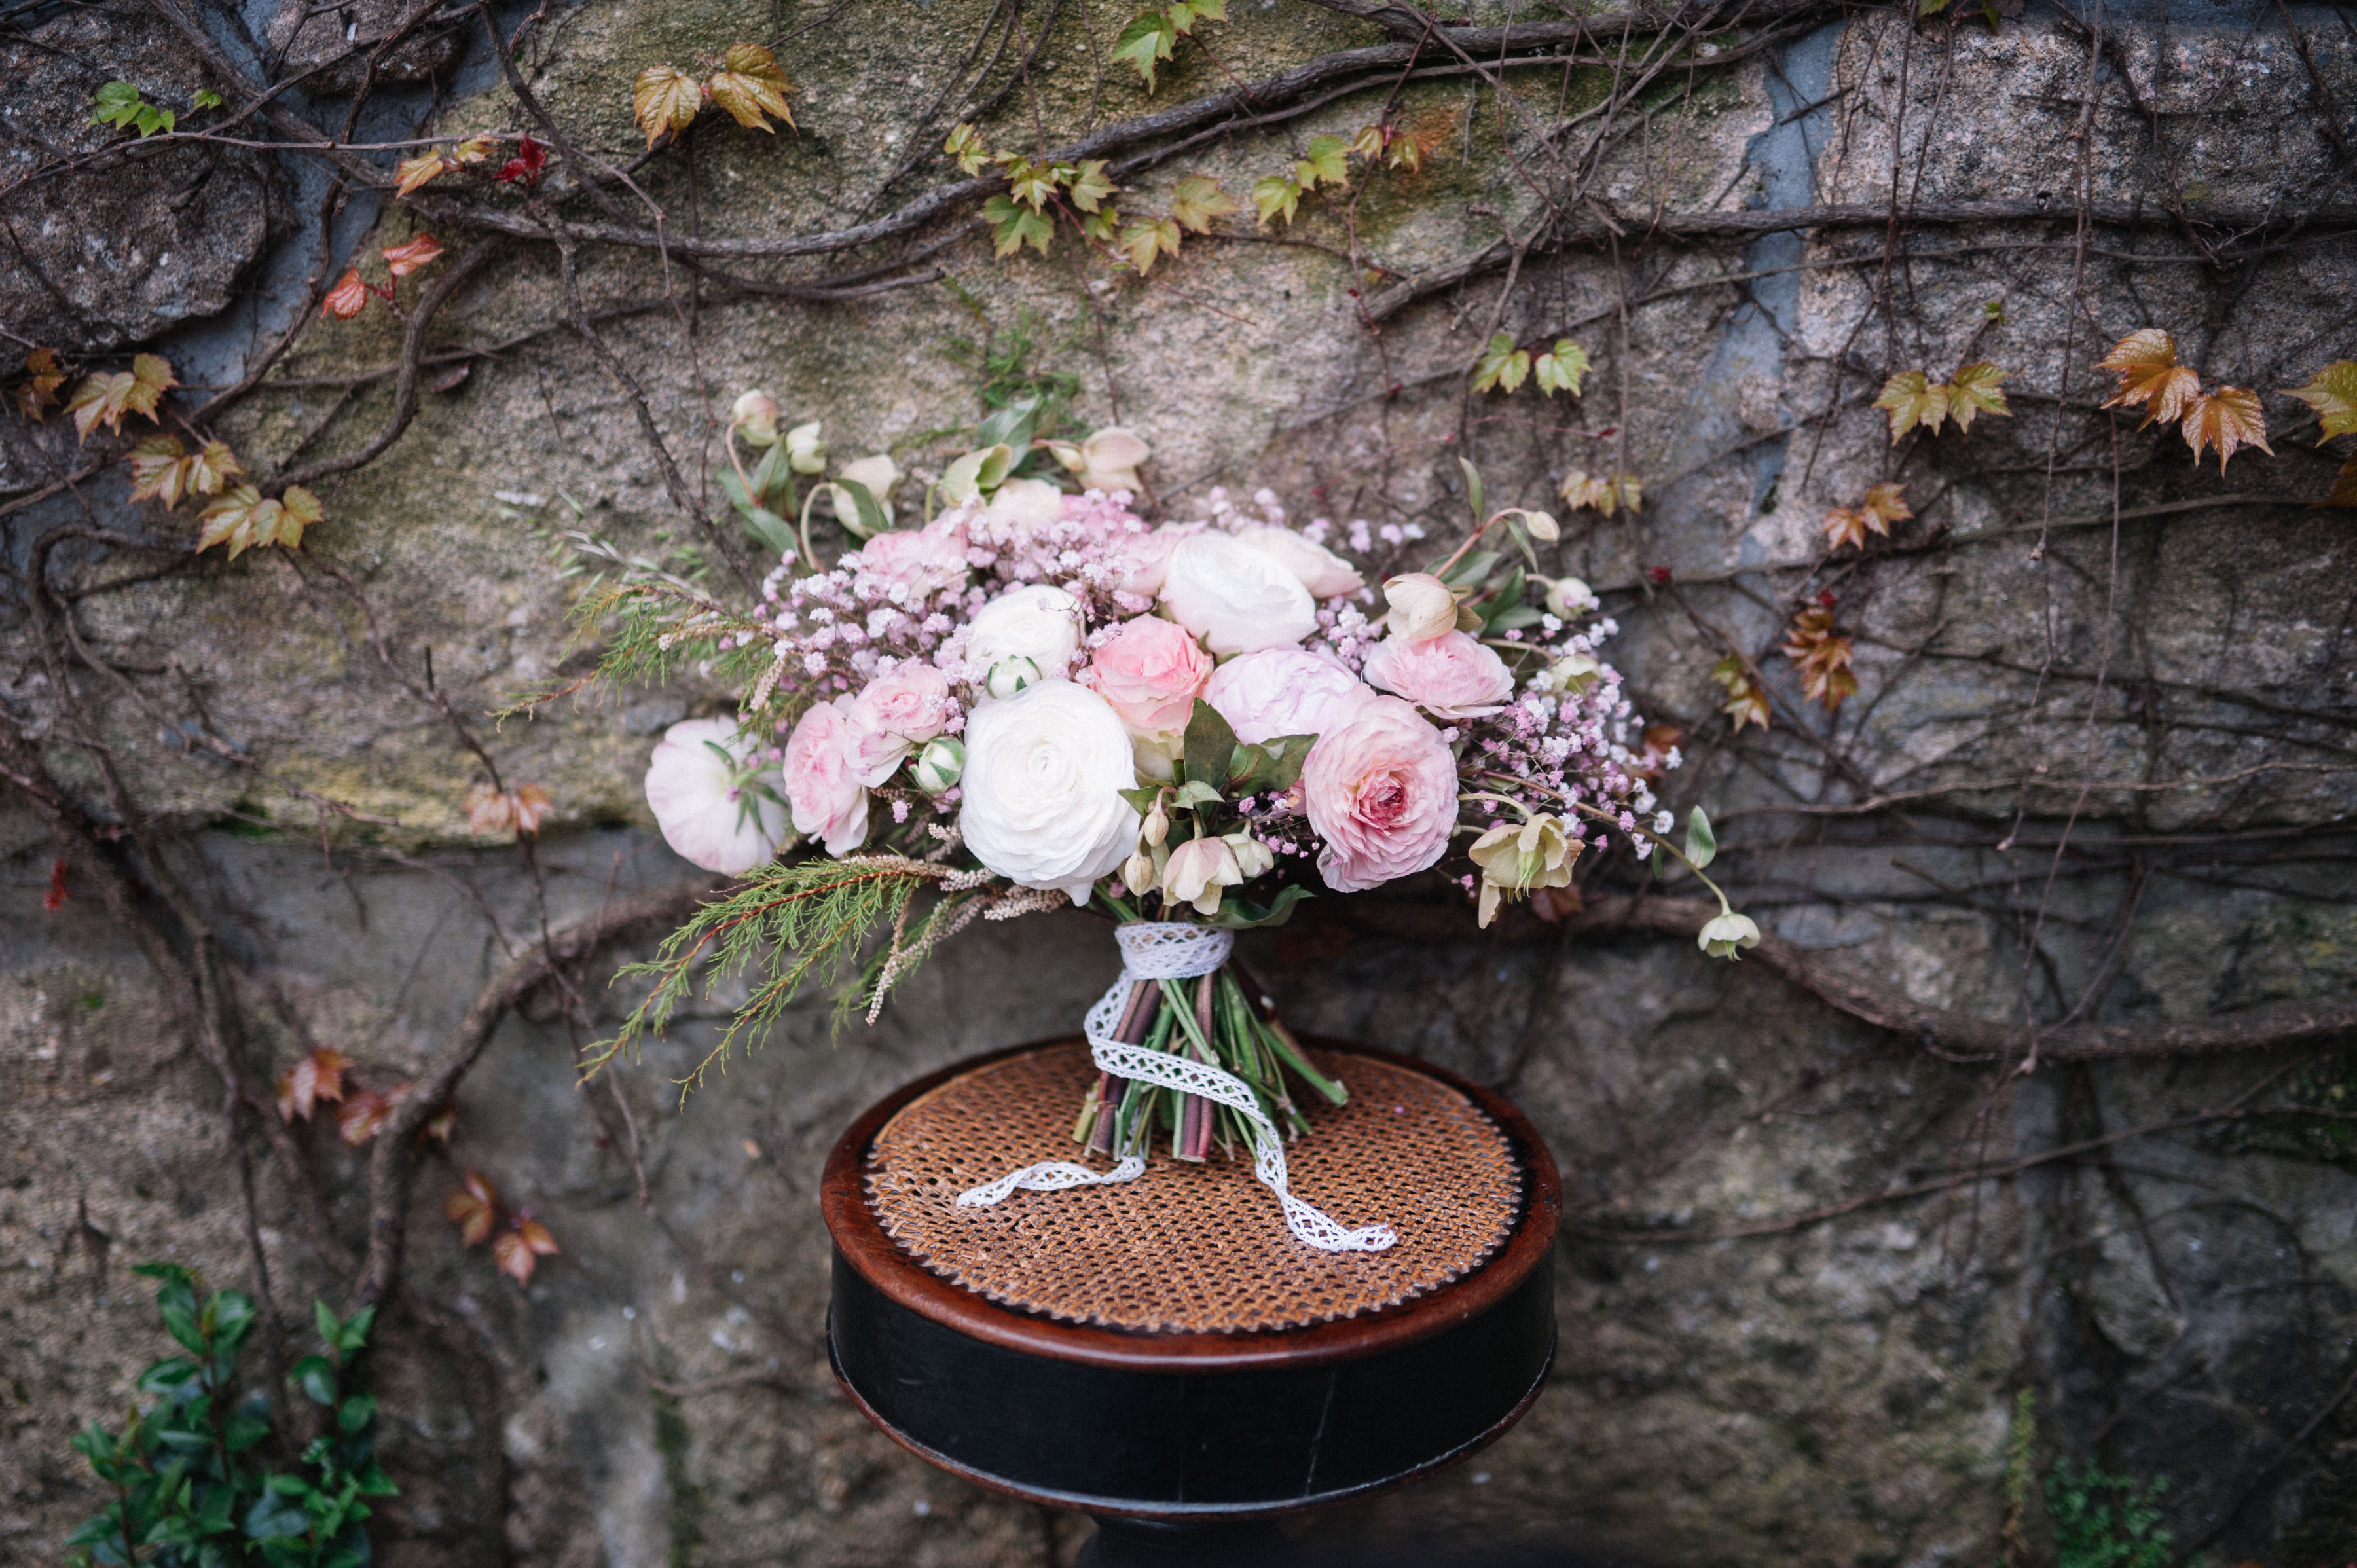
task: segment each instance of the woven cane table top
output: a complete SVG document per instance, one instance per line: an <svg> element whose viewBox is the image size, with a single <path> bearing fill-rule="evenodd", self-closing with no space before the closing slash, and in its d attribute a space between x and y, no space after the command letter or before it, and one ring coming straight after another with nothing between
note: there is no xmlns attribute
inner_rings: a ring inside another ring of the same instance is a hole
<svg viewBox="0 0 2357 1568"><path fill-rule="evenodd" d="M1293 1191L1349 1227L1381 1220L1398 1231L1398 1243L1381 1253L1320 1253L1289 1235L1275 1197L1254 1178L1248 1154L1191 1165L1157 1154L1135 1183L1017 1194L995 1207L956 1208L956 1194L1039 1159L1081 1157L1070 1135L1082 1095L1095 1075L1085 1046L1075 1041L986 1062L934 1088L899 1110L873 1138L863 1172L868 1206L884 1231L922 1267L996 1303L1064 1321L1155 1332L1248 1332L1296 1328L1381 1310L1426 1294L1470 1272L1505 1242L1516 1222L1524 1180L1506 1134L1458 1090L1408 1067L1375 1058L1313 1052L1321 1069L1340 1075L1352 1098L1340 1109L1311 1097L1313 1133L1286 1146Z"/></svg>

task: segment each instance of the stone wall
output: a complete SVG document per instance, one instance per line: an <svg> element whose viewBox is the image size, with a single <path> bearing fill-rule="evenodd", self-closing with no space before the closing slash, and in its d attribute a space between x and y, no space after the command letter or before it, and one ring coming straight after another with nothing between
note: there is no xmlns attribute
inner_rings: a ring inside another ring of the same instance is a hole
<svg viewBox="0 0 2357 1568"><path fill-rule="evenodd" d="M2357 562L2347 513L2310 510L2332 469L2271 402L2276 450L2190 478L2175 437L2092 421L2114 338L2169 324L2212 381L2293 386L2357 349L2357 252L2330 223L2259 230L2257 219L2351 207L2357 40L2321 5L2126 5L1910 27L1888 9L1796 25L1724 69L1670 73L1557 213L1561 150L1609 94L1607 72L1518 69L1503 79L1437 70L1399 88L1400 118L1446 131L1424 171L1307 204L1293 227L1190 240L1146 280L1047 257L995 258L971 231L911 266L939 280L826 304L746 293L680 258L588 248L580 275L600 329L694 485L715 462L709 415L751 384L847 454L890 447L917 468L979 411L954 343L1026 332L1083 426L1120 420L1156 448L1148 477L1169 515L1265 484L1295 512L1462 532L1461 454L1491 495L1545 505L1555 479L1623 466L1645 476L1643 511L1568 518L1556 567L1591 582L1622 627L1612 653L1647 714L1684 730L1685 764L1664 790L1720 822L1730 890L1827 974L1856 975L1944 1017L2101 1020L2152 1029L2269 1004L2343 997L2357 964L2342 868ZM2056 1456L2166 1476L2181 1548L2322 1568L2357 1554L2357 1416L2345 1403L2357 1272L2349 1164L2332 1116L2352 1065L2336 1035L2299 1045L2000 1068L1863 1020L1759 962L1716 965L1635 921L1487 932L1445 888L1324 902L1252 961L1300 1026L1406 1051L1507 1089L1546 1133L1566 1176L1559 1355L1547 1393L1491 1451L1437 1479L1317 1522L1336 1549L1574 1538L1658 1563L1931 1564L2052 1558L2039 1509L2008 1510L2007 1457L2019 1390L2038 1399L2040 1474ZM299 554L264 550L75 600L77 626L146 697L93 682L91 703L129 786L210 913L264 1077L317 1042L384 1085L415 1073L478 991L550 922L694 879L651 832L636 789L652 737L678 718L722 709L694 678L496 725L481 717L519 691L583 670L552 534L584 527L651 550L682 525L628 394L565 325L556 255L516 242L451 300L434 340L478 350L373 464L318 485L329 516ZM389 1563L1030 1564L1069 1562L1082 1522L1006 1502L930 1472L868 1428L834 1390L822 1343L828 1254L813 1202L835 1132L897 1083L978 1049L1067 1031L1113 967L1081 916L978 928L917 974L876 1026L832 1036L823 1001L705 1089L680 1096L732 999L726 983L655 1047L577 1086L581 1038L552 997L500 1025L411 1198L409 1298L394 1305L371 1374L403 1494L378 1535ZM120 922L86 885L41 907L57 847L16 794L0 803L0 1544L40 1562L98 1505L67 1445L88 1421L118 1419L139 1365L160 1352L135 1263L176 1258L228 1284L246 1274L220 1083ZM539 101L618 161L636 142L629 81L642 64L789 35L799 133L700 132L693 188L678 157L634 177L673 233L739 238L838 228L946 178L918 113L1000 11L981 0L550 8L521 65ZM454 207L370 196L321 218L317 164L195 143L93 165L1 196L0 319L11 335L77 353L154 342L192 381L230 381L292 318L325 251L434 231L458 251ZM1821 522L1894 471L1882 416L1867 405L1885 373L1986 357L2009 370L2013 414L1903 455L1919 517L1863 568L1835 563L1807 583L1837 592L1862 693L1831 720L1785 682L1767 736L1731 736L1709 671L1732 648L1767 664ZM1055 144L1384 34L1300 0L1235 0L1148 100L1125 70L1099 67L1127 11L1082 4L1020 13L1041 44L992 135ZM86 94L113 75L192 91L187 53L146 11L35 11L0 32L18 162L103 141ZM391 411L401 324L381 309L306 336L224 428L242 452L361 446ZM119 465L24 503L85 460L57 423L0 421L0 517L18 572L43 531L82 517L172 537L192 531L128 502ZM522 124L478 32L435 34L399 56L364 136ZM1125 179L1157 200L1182 172L1243 190L1321 132L1348 134L1382 112L1363 92L1257 134L1232 134ZM250 1120L256 1214L280 1306L348 1284ZM461 1167L530 1207L565 1248L519 1291L441 1217ZM1464 378L1491 328L1569 337L1597 360L1579 401L1467 396ZM0 693L50 768L113 821L12 599ZM478 768L423 686L475 725L511 781L553 794L536 871L465 821ZM348 1247L363 1223L365 1161L317 1122L296 1131ZM1784 231L1681 235L1662 216L1857 208ZM57 577L86 587L129 568L117 546L62 544ZM288 16L244 18L269 47L329 59ZM1513 264L1464 268L1505 234L1530 244ZM2160 219L2089 225L2074 214L2147 209Z"/></svg>

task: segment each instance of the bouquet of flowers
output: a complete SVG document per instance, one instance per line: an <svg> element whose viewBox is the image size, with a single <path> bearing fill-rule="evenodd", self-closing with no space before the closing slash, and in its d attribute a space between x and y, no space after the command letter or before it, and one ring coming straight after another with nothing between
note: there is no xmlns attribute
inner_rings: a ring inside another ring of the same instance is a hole
<svg viewBox="0 0 2357 1568"><path fill-rule="evenodd" d="M1489 925L1504 899L1564 897L1582 851L1617 832L1641 856L1666 850L1700 872L1713 850L1699 811L1679 851L1648 776L1679 760L1631 753L1638 719L1598 648L1618 629L1582 582L1541 575L1533 544L1558 537L1546 513L1485 507L1479 473L1466 467L1474 527L1457 548L1372 588L1361 564L1377 548L1367 523L1294 525L1268 490L1243 507L1214 489L1200 516L1152 523L1136 510L1147 446L1118 427L1071 443L1039 438L1033 405L1002 408L923 493L920 515L896 528L889 456L845 464L832 481L816 424L780 434L774 403L756 392L737 403L722 486L778 559L749 607L580 534L575 546L619 575L586 603L618 627L602 667L642 678L688 658L742 689L737 714L674 725L652 754L646 796L670 845L698 865L741 878L666 942L649 994L591 1066L666 1022L702 962L757 974L710 1063L820 980L873 1020L896 982L964 926L1068 904L1093 907L1118 923L1125 972L1087 1021L1100 1074L1077 1111L1072 1140L1114 1170L1049 1161L965 1197L1134 1176L1151 1145L1186 1161L1249 1150L1303 1238L1333 1247L1388 1245L1388 1230L1344 1231L1284 1192L1281 1141L1308 1130L1307 1106L1347 1093L1312 1063L1232 953L1232 931L1282 923L1305 897L1357 892L1445 865ZM1759 935L1722 897L1705 948L1727 957ZM810 518L825 504L848 546L830 566L813 557ZM1394 563L1422 531L1383 529Z"/></svg>

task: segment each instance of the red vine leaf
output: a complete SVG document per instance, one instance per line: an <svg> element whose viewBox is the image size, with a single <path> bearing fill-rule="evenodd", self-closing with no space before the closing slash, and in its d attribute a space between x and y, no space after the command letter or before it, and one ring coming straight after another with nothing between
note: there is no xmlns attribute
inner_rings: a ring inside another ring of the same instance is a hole
<svg viewBox="0 0 2357 1568"><path fill-rule="evenodd" d="M2196 394L2188 401L2181 428L2198 467L2205 446L2213 445L2218 448L2222 475L2227 460L2242 446L2248 445L2273 455L2266 442L2263 408L2255 391L2222 385L2213 394Z"/></svg>
<svg viewBox="0 0 2357 1568"><path fill-rule="evenodd" d="M44 912L57 913L71 897L68 886L69 862L65 857L59 856L54 860L48 886L43 898Z"/></svg>
<svg viewBox="0 0 2357 1568"><path fill-rule="evenodd" d="M337 1126L342 1140L350 1147L363 1146L374 1138L393 1114L395 1101L369 1090L360 1089L345 1099L336 1114Z"/></svg>
<svg viewBox="0 0 2357 1568"><path fill-rule="evenodd" d="M368 302L369 289L356 268L350 268L323 298L321 316L344 320L352 319L361 314Z"/></svg>
<svg viewBox="0 0 2357 1568"><path fill-rule="evenodd" d="M1836 508L1827 512L1824 527L1829 551L1846 545L1862 548L1867 531L1888 538L1891 522L1907 520L1915 515L1903 498L1903 484L1888 483L1870 488L1865 499L1856 508Z"/></svg>
<svg viewBox="0 0 2357 1568"><path fill-rule="evenodd" d="M2184 414L2190 401L2199 394L2199 377L2192 369L2178 365L2174 338L2166 330L2148 327L2122 338L2097 365L2119 372L2120 385L2114 396L2104 402L2103 407L2146 405L2148 411L2144 424L2174 423Z"/></svg>
<svg viewBox="0 0 2357 1568"><path fill-rule="evenodd" d="M382 252L393 277L397 280L429 264L445 253L446 248L430 234L421 233L400 246L382 248Z"/></svg>
<svg viewBox="0 0 2357 1568"><path fill-rule="evenodd" d="M469 789L465 800L471 834L510 832L533 835L554 808L552 798L544 787L534 784L501 792L482 782Z"/></svg>
<svg viewBox="0 0 2357 1568"><path fill-rule="evenodd" d="M343 1074L352 1065L350 1059L332 1047L320 1046L288 1068L276 1079L277 1105L284 1121L308 1120L319 1101L339 1101L345 1098Z"/></svg>
<svg viewBox="0 0 2357 1568"><path fill-rule="evenodd" d="M462 1244L471 1247L490 1238L498 1215L499 1195L493 1184L478 1171L469 1168L462 1173L462 1187L447 1199L443 1209L447 1219L459 1226Z"/></svg>
<svg viewBox="0 0 2357 1568"><path fill-rule="evenodd" d="M546 148L526 133L521 138L516 156L504 163L493 177L497 183L522 183L536 191L547 161Z"/></svg>
<svg viewBox="0 0 2357 1568"><path fill-rule="evenodd" d="M493 1255L500 1270L515 1280L520 1286L528 1283L535 1270L539 1257L557 1255L561 1250L547 1229L535 1219L523 1218L517 1220L513 1229L500 1235L493 1243Z"/></svg>

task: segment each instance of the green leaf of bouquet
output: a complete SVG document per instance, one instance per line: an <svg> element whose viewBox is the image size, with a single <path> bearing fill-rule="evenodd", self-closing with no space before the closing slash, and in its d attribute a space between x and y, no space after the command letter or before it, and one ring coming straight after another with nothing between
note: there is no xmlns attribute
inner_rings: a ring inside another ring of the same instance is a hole
<svg viewBox="0 0 2357 1568"><path fill-rule="evenodd" d="M977 427L975 446L984 449L1004 444L1013 451L1027 449L1036 435L1040 407L1039 400L1034 396L1015 400L987 414Z"/></svg>
<svg viewBox="0 0 2357 1568"><path fill-rule="evenodd" d="M1186 808L1220 802L1223 798L1219 790L1210 784L1200 780L1190 779L1184 784L1178 787L1173 797L1173 806Z"/></svg>
<svg viewBox="0 0 2357 1568"><path fill-rule="evenodd" d="M1695 806L1690 814L1684 849L1686 858L1697 871L1707 866L1716 857L1717 847L1714 832L1706 813L1700 806Z"/></svg>
<svg viewBox="0 0 2357 1568"><path fill-rule="evenodd" d="M1297 903L1315 895L1298 886L1288 885L1280 889L1265 907L1232 893L1223 897L1218 913L1204 923L1216 928L1233 930L1280 926L1286 922Z"/></svg>
<svg viewBox="0 0 2357 1568"><path fill-rule="evenodd" d="M1452 587L1476 584L1485 579L1501 558L1501 553L1494 551L1477 551L1468 554L1453 568L1442 575L1442 581Z"/></svg>
<svg viewBox="0 0 2357 1568"><path fill-rule="evenodd" d="M871 491L860 481L845 478L835 481L839 494L847 495L853 503L853 516L837 518L845 527L863 540L889 530L889 523Z"/></svg>
<svg viewBox="0 0 2357 1568"><path fill-rule="evenodd" d="M1184 757L1189 781L1209 783L1214 789L1228 778L1231 760L1238 741L1227 720L1200 697L1196 698L1184 737Z"/></svg>
<svg viewBox="0 0 2357 1568"><path fill-rule="evenodd" d="M1119 790L1123 799L1129 803L1141 818L1149 813L1157 798L1160 792L1160 786L1148 786Z"/></svg>
<svg viewBox="0 0 2357 1568"><path fill-rule="evenodd" d="M1523 569L1517 565L1483 608L1482 636L1492 636L1503 629L1500 623L1510 611L1522 607L1525 578Z"/></svg>
<svg viewBox="0 0 2357 1568"><path fill-rule="evenodd" d="M1479 468L1469 460L1459 457L1458 462L1467 482L1469 505L1477 526L1486 520L1485 500L1485 489Z"/></svg>
<svg viewBox="0 0 2357 1568"><path fill-rule="evenodd" d="M756 507L743 513L747 532L763 544L781 555L797 546L792 525L784 518L764 508Z"/></svg>

